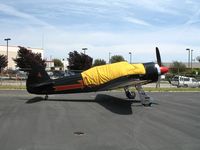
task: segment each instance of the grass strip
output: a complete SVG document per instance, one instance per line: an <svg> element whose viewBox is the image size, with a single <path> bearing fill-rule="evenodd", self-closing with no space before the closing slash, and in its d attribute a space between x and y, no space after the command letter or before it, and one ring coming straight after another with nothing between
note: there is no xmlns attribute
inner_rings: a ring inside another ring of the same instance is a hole
<svg viewBox="0 0 200 150"><path fill-rule="evenodd" d="M200 88L159 88L147 87L149 88L144 88L145 91L150 92L200 92Z"/></svg>
<svg viewBox="0 0 200 150"><path fill-rule="evenodd" d="M0 85L0 90L10 90L8 89L13 90L14 89L18 90L22 89L26 89L26 86L22 85L21 86L17 85Z"/></svg>

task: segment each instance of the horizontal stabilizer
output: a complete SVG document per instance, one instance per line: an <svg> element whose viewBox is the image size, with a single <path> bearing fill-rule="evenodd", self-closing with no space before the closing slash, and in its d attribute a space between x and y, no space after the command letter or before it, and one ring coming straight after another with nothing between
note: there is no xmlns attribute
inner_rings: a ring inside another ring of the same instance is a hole
<svg viewBox="0 0 200 150"><path fill-rule="evenodd" d="M38 83L36 84L32 84L32 87L36 88L40 87L49 86L53 85L55 83L52 81L46 81L48 82Z"/></svg>

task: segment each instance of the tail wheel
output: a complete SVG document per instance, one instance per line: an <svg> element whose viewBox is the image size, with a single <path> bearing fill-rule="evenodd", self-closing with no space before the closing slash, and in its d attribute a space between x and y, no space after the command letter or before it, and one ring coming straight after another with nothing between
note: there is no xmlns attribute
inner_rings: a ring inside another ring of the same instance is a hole
<svg viewBox="0 0 200 150"><path fill-rule="evenodd" d="M151 103L146 103L148 104L143 104L143 106L148 107L149 107L153 104Z"/></svg>
<svg viewBox="0 0 200 150"><path fill-rule="evenodd" d="M48 95L45 95L45 98L43 99L48 100Z"/></svg>

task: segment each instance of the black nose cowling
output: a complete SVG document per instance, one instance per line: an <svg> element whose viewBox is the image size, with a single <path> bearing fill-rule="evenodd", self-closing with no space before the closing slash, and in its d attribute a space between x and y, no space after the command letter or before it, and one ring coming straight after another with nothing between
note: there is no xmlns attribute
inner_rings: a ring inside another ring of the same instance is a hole
<svg viewBox="0 0 200 150"><path fill-rule="evenodd" d="M149 62L151 63L145 63L143 64L145 68L146 72L146 74L141 78L144 80L148 80L150 82L154 82L158 81L159 73L158 67L155 66L157 65L153 62Z"/></svg>

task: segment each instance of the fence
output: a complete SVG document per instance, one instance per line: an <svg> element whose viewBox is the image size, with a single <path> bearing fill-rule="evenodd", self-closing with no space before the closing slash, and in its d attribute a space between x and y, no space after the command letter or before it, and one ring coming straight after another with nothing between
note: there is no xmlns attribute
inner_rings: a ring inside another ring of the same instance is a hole
<svg viewBox="0 0 200 150"><path fill-rule="evenodd" d="M26 85L26 78L28 77L24 76L18 76L16 73L15 75L11 74L0 74L0 86L22 86L22 87Z"/></svg>

